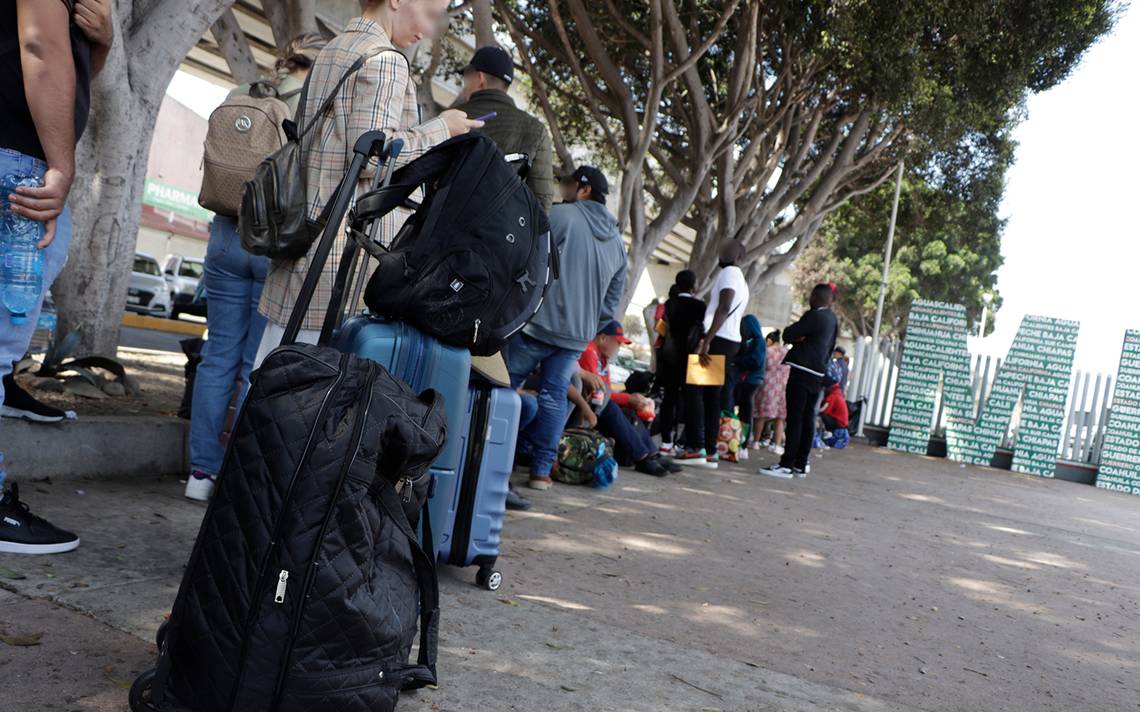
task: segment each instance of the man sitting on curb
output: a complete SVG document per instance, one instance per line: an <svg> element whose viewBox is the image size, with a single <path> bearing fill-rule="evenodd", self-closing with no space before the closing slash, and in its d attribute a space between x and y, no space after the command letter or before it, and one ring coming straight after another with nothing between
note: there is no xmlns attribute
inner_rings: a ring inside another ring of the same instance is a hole
<svg viewBox="0 0 1140 712"><path fill-rule="evenodd" d="M615 320L607 324L586 347L579 360L579 364L584 372L598 376L604 385L604 404L597 413L597 430L605 436L614 440L618 461L633 461L636 471L655 476L663 476L671 472L679 472L682 468L666 456L660 455L647 429L639 424L635 426L623 412L623 408L628 407L636 411L644 410L650 402L643 395L613 392L607 362L615 356L622 345L631 343L624 333L621 324Z"/></svg>

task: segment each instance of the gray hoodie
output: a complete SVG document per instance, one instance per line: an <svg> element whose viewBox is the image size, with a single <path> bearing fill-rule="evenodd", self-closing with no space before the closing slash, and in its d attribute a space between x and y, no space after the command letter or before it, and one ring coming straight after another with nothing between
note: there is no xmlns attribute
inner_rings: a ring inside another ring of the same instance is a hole
<svg viewBox="0 0 1140 712"><path fill-rule="evenodd" d="M552 285L540 310L524 329L524 333L539 341L566 349L580 351L596 336L601 326L614 319L626 282L626 252L618 231L616 218L607 211L604 205L592 200L555 204L549 212L552 237L560 253L560 277Z"/></svg>

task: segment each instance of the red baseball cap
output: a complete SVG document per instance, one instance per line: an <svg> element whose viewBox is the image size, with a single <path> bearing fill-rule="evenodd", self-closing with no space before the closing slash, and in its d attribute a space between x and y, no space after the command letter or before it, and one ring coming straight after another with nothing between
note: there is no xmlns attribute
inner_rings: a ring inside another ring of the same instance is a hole
<svg viewBox="0 0 1140 712"><path fill-rule="evenodd" d="M633 343L630 339L624 335L624 331L620 321L614 320L607 324L599 333L616 338L620 343L627 344Z"/></svg>

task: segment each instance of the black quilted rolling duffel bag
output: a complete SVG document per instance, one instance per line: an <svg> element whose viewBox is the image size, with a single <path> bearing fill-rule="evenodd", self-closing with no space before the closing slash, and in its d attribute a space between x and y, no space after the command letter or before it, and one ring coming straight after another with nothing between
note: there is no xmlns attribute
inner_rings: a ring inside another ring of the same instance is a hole
<svg viewBox="0 0 1140 712"><path fill-rule="evenodd" d="M436 683L435 663L438 635L438 591L433 562L414 534L423 511L425 535L431 536L425 509L429 466L445 443L446 423L442 400L433 390L418 396L377 363L324 346L293 343L313 285L300 298L283 346L272 352L253 376L167 626L160 633L158 667L140 676L129 694L133 712L378 712L394 710L400 691ZM366 150L363 136L349 174L371 156L382 156L383 134L376 133ZM408 662L419 629L417 662ZM348 201L337 195L337 208L344 211Z"/></svg>

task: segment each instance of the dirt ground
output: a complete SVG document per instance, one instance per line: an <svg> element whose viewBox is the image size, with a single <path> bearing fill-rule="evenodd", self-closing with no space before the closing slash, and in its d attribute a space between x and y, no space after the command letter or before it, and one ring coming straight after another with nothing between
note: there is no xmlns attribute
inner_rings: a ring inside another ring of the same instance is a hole
<svg viewBox="0 0 1140 712"><path fill-rule="evenodd" d="M758 463L655 479L623 470L615 486L603 491L561 486L532 496L535 510L508 515L500 567L505 586L494 594L473 586L474 570L444 567L440 687L401 700L401 710L765 710L1140 711L1140 499L1083 486L856 446L813 461L813 473L804 480L775 480L752 474ZM153 661L152 633L169 608L203 509L182 499L178 484L167 480L113 480L33 485L25 495L38 511L82 533L84 544L76 554L32 559L0 555L0 627L6 637L40 636L33 646L0 645L0 667L7 693L0 710L123 710L124 682Z"/></svg>
<svg viewBox="0 0 1140 712"><path fill-rule="evenodd" d="M182 396L184 380L183 371L187 359L183 354L147 349L120 347L118 357L125 367L127 374L137 380L139 387L138 395L108 396L97 400L65 392L58 392L36 387L36 377L26 373L16 377L22 386L42 401L60 409L73 411L81 417L85 415L152 415L173 416L177 413Z"/></svg>

